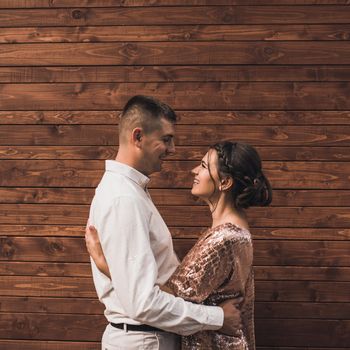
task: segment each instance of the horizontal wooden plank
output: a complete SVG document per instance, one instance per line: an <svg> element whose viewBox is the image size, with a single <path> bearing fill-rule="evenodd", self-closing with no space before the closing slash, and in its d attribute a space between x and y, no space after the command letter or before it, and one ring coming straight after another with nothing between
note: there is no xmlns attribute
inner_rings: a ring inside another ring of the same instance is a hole
<svg viewBox="0 0 350 350"><path fill-rule="evenodd" d="M220 109L224 110L235 109L263 109L267 110L276 109L311 109L316 110L349 109L350 105L348 97L349 83L345 82L318 82L274 83L270 82L260 83L231 83L227 82L199 83L181 82L177 83L93 83L75 84L71 83L61 84L0 84L1 110L16 110L35 109L40 110L85 109L89 110L96 109L105 110L120 109L129 98L133 96L135 91L141 94L154 96L167 103L176 109Z"/></svg>
<svg viewBox="0 0 350 350"><path fill-rule="evenodd" d="M0 309L2 313L10 312L23 313L67 314L73 313L91 315L102 315L104 307L96 298L92 299L86 298L77 298L73 299L69 298L27 297L20 297L2 296L1 301ZM282 302L255 302L255 318L294 318L311 319L315 318L324 319L348 319L350 303L318 303L290 302L286 303Z"/></svg>
<svg viewBox="0 0 350 350"><path fill-rule="evenodd" d="M250 210L248 214L249 221L252 227L272 227L287 228L291 227L316 228L348 228L350 219L349 207L318 207L314 208L306 207L273 207L269 208L255 208ZM85 225L88 216L89 206L72 205L30 204L0 204L0 208L3 214L0 218L0 223L7 225L14 224L35 225L40 224ZM194 206L173 206L169 207L161 206L159 210L165 221L170 226L198 226L198 221L206 226L210 225L209 211L206 207Z"/></svg>
<svg viewBox="0 0 350 350"><path fill-rule="evenodd" d="M346 266L350 266L349 252L350 246L350 242L338 242L316 241L278 241L254 240L254 266L267 265L269 266L274 265L296 266L300 265L307 266ZM194 243L194 241L177 239L174 243L175 250L181 259L185 256ZM16 248L12 250L15 259ZM11 239L8 239L10 244L12 243ZM298 276L294 279L298 280Z"/></svg>
<svg viewBox="0 0 350 350"><path fill-rule="evenodd" d="M300 302L337 302L341 303L350 301L350 296L348 292L349 286L348 282L320 282L298 281L258 281L255 283L256 301L268 301L289 302L293 301Z"/></svg>
<svg viewBox="0 0 350 350"><path fill-rule="evenodd" d="M93 82L173 82L191 82L195 81L200 82L219 81L217 82L234 81L252 82L255 81L321 81L325 82L334 81L350 81L350 68L348 65L330 66L319 66L305 65L301 66L289 65L278 66L264 65L235 66L231 65L205 66L201 65L191 66L140 66L135 65L128 66L58 67L27 67L29 66L21 67L0 67L0 81L3 83L63 83L76 82L80 83Z"/></svg>
<svg viewBox="0 0 350 350"><path fill-rule="evenodd" d="M0 22L2 27L46 26L69 26L112 25L177 25L180 17L182 24L285 24L301 23L306 24L348 23L349 18L346 6L300 6L296 5L292 6L207 6L193 7L188 6L151 7L147 6L131 8L124 7L102 8L73 8L57 9L53 8L47 9L3 9L0 14Z"/></svg>
<svg viewBox="0 0 350 350"><path fill-rule="evenodd" d="M84 315L62 315L58 314L54 315L38 314L13 314L2 313L0 316L0 337L4 339L41 339L64 340L99 341L108 322L103 315L89 315L89 318Z"/></svg>
<svg viewBox="0 0 350 350"><path fill-rule="evenodd" d="M30 159L47 160L73 160L86 159L90 160L105 159L115 159L118 147L114 146L0 146L0 160ZM262 161L272 160L279 161L338 161L336 162L350 161L350 156L349 147L322 147L314 146L310 147L294 146L255 146L261 157ZM169 160L200 160L208 150L208 146L177 146L175 154L167 156Z"/></svg>
<svg viewBox="0 0 350 350"><path fill-rule="evenodd" d="M350 213L348 207L319 207L315 208L303 207L272 207L270 208L251 208L247 214L251 227L318 227L320 228L333 227L349 228ZM209 210L205 207L194 206L190 207L178 206L180 207L159 207L160 212L169 226L197 226L199 222L209 226L210 225ZM8 205L0 205L5 207L3 212L7 213L6 207L11 210L8 213L9 215L15 207L28 207L27 210L30 210L31 204L15 205L10 204ZM25 215L25 210L23 210L23 215Z"/></svg>
<svg viewBox="0 0 350 350"><path fill-rule="evenodd" d="M197 111L187 111L177 110L178 120L177 125L187 124L226 125L267 125L294 125L350 125L350 111L260 111L207 111L203 110ZM116 111L83 111L0 111L0 125L26 125L33 124L40 125L44 124L65 125L85 124L117 125L119 120L120 110Z"/></svg>
<svg viewBox="0 0 350 350"><path fill-rule="evenodd" d="M329 302L350 303L350 296L348 292L349 282L323 282L319 281L315 282L303 281L256 281L255 285L256 289L256 301L293 302ZM91 278L50 277L10 276L0 276L0 296L40 297L85 298L96 298L96 292Z"/></svg>
<svg viewBox="0 0 350 350"><path fill-rule="evenodd" d="M257 128L252 128L251 126L227 125L224 128L220 125L196 125L195 129L193 125L177 125L175 129L176 133L175 141L177 145L201 145L206 146L210 144L214 144L218 140L234 140L238 142L245 142L257 145L282 146L295 146L300 145L307 146L350 146L350 125L314 126L261 126ZM15 145L99 145L117 145L118 141L118 127L107 125L7 125L0 125L0 145L6 146Z"/></svg>
<svg viewBox="0 0 350 350"><path fill-rule="evenodd" d="M101 7L115 7L119 6L123 7L144 6L179 6L183 5L183 0L0 0L0 8L64 8L73 6L78 8ZM204 0L186 0L186 4L190 6L219 5L273 5L337 5L348 4L348 0L283 0L282 4L280 0L264 0L263 4L262 4L261 0Z"/></svg>
<svg viewBox="0 0 350 350"><path fill-rule="evenodd" d="M0 181L0 186L5 187L9 186L22 187L96 187L104 171L104 160L92 160L88 162L81 160L1 160L0 168L2 173ZM350 189L347 175L349 171L349 162L274 162L266 161L262 166L274 189ZM193 179L189 172L199 163L191 161L163 161L162 171L151 176L150 188L191 188Z"/></svg>
<svg viewBox="0 0 350 350"><path fill-rule="evenodd" d="M333 319L337 320L344 319L349 320L350 303L311 303L289 302L288 303L282 302L255 302L255 320L259 319L274 318L278 319L282 318L311 319Z"/></svg>
<svg viewBox="0 0 350 350"><path fill-rule="evenodd" d="M102 315L104 310L104 305L96 298L70 298L36 297L23 297L1 296L0 312L3 313L9 312L24 313L34 313L57 314L74 314L97 315Z"/></svg>
<svg viewBox="0 0 350 350"><path fill-rule="evenodd" d="M44 261L67 262L89 262L89 257L85 245L84 240L80 238L56 238L34 237L30 238L24 237L11 238L0 238L0 259L4 261L8 260L25 261Z"/></svg>
<svg viewBox="0 0 350 350"><path fill-rule="evenodd" d="M27 340L18 340L14 339L10 340L0 339L0 346L7 350L19 350L17 349L26 350L64 350L68 349L73 350L82 350L80 349L89 350L100 350L101 346L100 341L96 342L81 342L73 341L75 342L63 341L51 341L47 340L43 341ZM314 350L313 348L309 350Z"/></svg>
<svg viewBox="0 0 350 350"><path fill-rule="evenodd" d="M186 65L207 64L213 65L218 64L319 64L350 64L350 58L349 49L350 43L346 41L341 42L331 41L310 41L306 46L304 42L274 42L270 41L252 42L247 41L231 42L172 42L166 45L162 42L129 42L107 43L51 43L43 44L39 43L15 45L11 44L0 44L0 66L22 66L35 65L39 66L74 65L80 66L97 65L171 65L182 64Z"/></svg>
<svg viewBox="0 0 350 350"><path fill-rule="evenodd" d="M248 41L298 41L298 40L309 41L324 40L322 41L348 40L350 36L350 24L296 25L230 25L201 25L141 26L100 26L78 27L32 27L2 28L0 35L0 43L38 43L95 42L103 42L134 41L138 42L147 41Z"/></svg>
<svg viewBox="0 0 350 350"><path fill-rule="evenodd" d="M15 187L8 188L0 187L0 204L86 204L90 205L95 192L95 190L90 188L71 188L68 190L65 188L43 188L37 187L33 188ZM274 190L272 206L304 206L317 207L322 206L331 207L350 206L350 190ZM199 205L206 206L206 203L193 196L188 189L151 189L150 193L153 200L156 205L178 206Z"/></svg>
<svg viewBox="0 0 350 350"><path fill-rule="evenodd" d="M254 272L255 280L293 280L324 281L350 281L350 274L349 276L350 268L348 267L321 267L317 266L313 267L301 266L254 266ZM8 262L8 266L12 265Z"/></svg>
<svg viewBox="0 0 350 350"><path fill-rule="evenodd" d="M5 296L41 297L53 297L84 298L96 298L96 291L91 278L81 278L77 277L73 278L67 277L44 277L22 276L18 277L12 276L0 276L0 295Z"/></svg>
<svg viewBox="0 0 350 350"><path fill-rule="evenodd" d="M293 266L304 265L302 266L346 267L350 267L350 260L348 254L350 247L350 242L324 241L278 241L254 240L254 264L257 266L263 265L264 266ZM77 238L39 237L5 237L0 239L0 260L5 261L9 260L20 261L47 262L89 262L88 255L83 238ZM193 245L195 241L191 240L176 239L174 242L175 249L181 259Z"/></svg>
<svg viewBox="0 0 350 350"><path fill-rule="evenodd" d="M255 280L302 280L325 281L346 281L350 282L350 267L322 267L314 266L310 267L304 266L262 266L254 267ZM91 269L89 261L85 263L47 262L32 262L30 263L18 261L0 261L0 275L7 276L34 276L67 277L91 277Z"/></svg>
<svg viewBox="0 0 350 350"><path fill-rule="evenodd" d="M89 262L83 263L49 262L51 263L43 262L32 262L29 264L26 262L16 262L0 261L0 275L33 276L67 277L91 277L91 268ZM343 280L340 276L343 275L342 270L335 270L334 275Z"/></svg>
<svg viewBox="0 0 350 350"><path fill-rule="evenodd" d="M9 338L12 336L18 339L48 339L97 341L99 340L106 325L106 319L102 316L96 316L92 315L87 318L85 315L56 315L57 319L52 315L38 314L1 314L0 317L0 336L3 338ZM301 345L322 346L326 345L335 346L346 346L350 344L347 335L350 329L350 321L344 320L335 321L331 320L290 320L286 319L276 320L257 319L256 333L257 338L257 342L263 345ZM327 331L330 329L336 330L331 335ZM93 333L91 330L91 324L94 324ZM273 332L274 326L279 332ZM268 336L264 336L266 331L268 331ZM63 325L58 328L57 325Z"/></svg>
<svg viewBox="0 0 350 350"><path fill-rule="evenodd" d="M350 347L350 339L348 335L350 331L350 321L331 320L333 321L317 320L256 320L256 342L261 345L268 346L300 346L307 347L311 346L334 347Z"/></svg>
<svg viewBox="0 0 350 350"><path fill-rule="evenodd" d="M350 239L350 229L344 228L272 228L274 227L256 228L252 227L251 230L252 234L255 239L292 240L316 240L339 241L346 241ZM0 224L0 232L2 236L15 236L48 237L52 236L59 237L83 237L85 226L76 225L72 226L66 224L60 225L22 225L14 224L8 225ZM190 238L194 239L198 237L201 232L207 228L203 226L201 227L168 226L172 234L173 238Z"/></svg>
<svg viewBox="0 0 350 350"><path fill-rule="evenodd" d="M91 315L102 315L104 307L96 298L92 299L86 298L77 298L73 299L69 298L28 297L20 297L2 296L1 299L0 311L3 313L34 313L57 314L68 314L73 313ZM255 319L264 318L291 318L312 319L316 318L321 319L348 319L350 303L327 303L283 302L255 302Z"/></svg>

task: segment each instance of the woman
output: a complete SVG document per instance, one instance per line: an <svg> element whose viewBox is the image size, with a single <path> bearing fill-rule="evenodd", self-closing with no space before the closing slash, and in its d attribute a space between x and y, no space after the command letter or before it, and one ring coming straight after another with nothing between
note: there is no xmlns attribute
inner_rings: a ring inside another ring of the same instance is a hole
<svg viewBox="0 0 350 350"><path fill-rule="evenodd" d="M216 349L255 350L253 310L254 303L253 254L252 242L248 224L244 209L254 206L266 206L270 204L272 199L272 191L269 182L262 172L260 157L255 149L250 145L225 141L211 146L199 165L191 171L194 177L191 193L203 200L209 205L212 216L212 225L200 237L162 289L167 292L189 301L211 305L217 305L228 299L243 299L240 305L242 320L242 327L236 336L229 336L216 331L205 331L182 337L182 350ZM95 243L98 238L96 230L89 230L86 237L88 250L100 270L108 276L109 271L100 245Z"/></svg>

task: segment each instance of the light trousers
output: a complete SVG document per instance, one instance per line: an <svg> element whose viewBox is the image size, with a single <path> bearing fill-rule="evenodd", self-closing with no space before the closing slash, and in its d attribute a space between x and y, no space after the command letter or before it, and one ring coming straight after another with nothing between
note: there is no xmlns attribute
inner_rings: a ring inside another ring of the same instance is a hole
<svg viewBox="0 0 350 350"><path fill-rule="evenodd" d="M152 332L126 331L112 327L110 323L106 328L102 338L102 350L181 350L181 337L175 334L161 331L159 332Z"/></svg>

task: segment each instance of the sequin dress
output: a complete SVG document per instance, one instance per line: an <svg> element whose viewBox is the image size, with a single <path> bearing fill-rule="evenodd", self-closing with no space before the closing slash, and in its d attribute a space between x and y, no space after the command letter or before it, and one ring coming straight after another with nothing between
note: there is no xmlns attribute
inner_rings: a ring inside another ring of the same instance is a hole
<svg viewBox="0 0 350 350"><path fill-rule="evenodd" d="M252 265L253 257L253 250L251 236L249 231L238 227L230 223L225 223L214 228L210 228L203 233L166 284L178 296L188 301L210 305L217 305L225 300L240 297L244 298L240 305L242 321L242 328L236 337L228 336L216 331L202 331L190 336L182 336L182 350L255 350L254 329L254 282Z"/></svg>

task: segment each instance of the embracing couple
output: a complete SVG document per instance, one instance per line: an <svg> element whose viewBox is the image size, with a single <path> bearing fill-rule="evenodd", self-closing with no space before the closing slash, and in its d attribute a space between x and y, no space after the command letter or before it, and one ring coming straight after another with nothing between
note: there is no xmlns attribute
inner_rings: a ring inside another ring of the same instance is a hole
<svg viewBox="0 0 350 350"><path fill-rule="evenodd" d="M208 204L212 217L212 226L200 235L196 243L181 263L174 252L170 232L152 201L147 186L151 174L160 171L163 158L175 151L174 138L175 112L167 105L147 96L135 96L128 101L122 112L119 125L119 150L115 160L107 160L105 172L98 186L90 208L89 224L85 237L91 259L94 282L99 299L105 306L105 315L109 323L104 332L102 340L102 350L146 349L175 350L255 349L253 308L254 304L253 253L251 236L244 210L251 206L265 206L271 203L271 187L262 170L260 157L254 148L246 144L224 141L211 146L198 165L192 170L193 182L191 193Z"/></svg>

